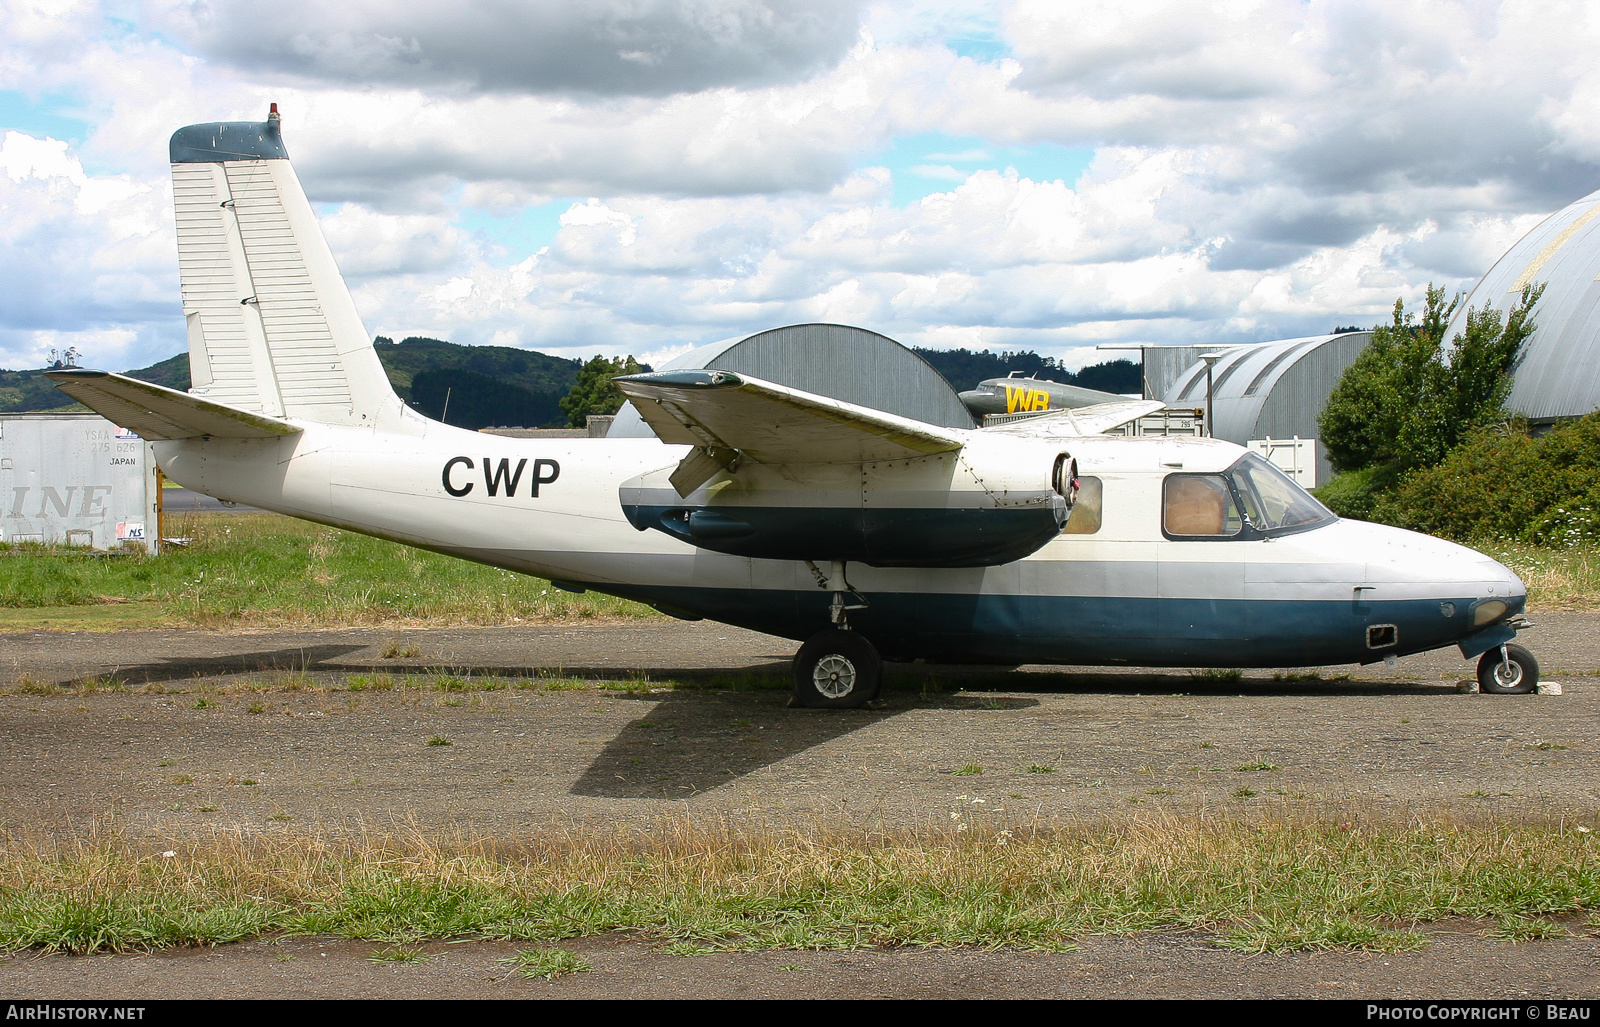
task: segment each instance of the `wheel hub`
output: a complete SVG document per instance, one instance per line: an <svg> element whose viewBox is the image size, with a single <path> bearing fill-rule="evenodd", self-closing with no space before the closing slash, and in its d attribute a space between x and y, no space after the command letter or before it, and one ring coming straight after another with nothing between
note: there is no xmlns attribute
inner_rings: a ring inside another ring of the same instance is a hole
<svg viewBox="0 0 1600 1027"><path fill-rule="evenodd" d="M1521 682L1523 674L1521 665L1514 660L1506 660L1496 665L1494 671L1495 681L1502 687L1514 687Z"/></svg>
<svg viewBox="0 0 1600 1027"><path fill-rule="evenodd" d="M813 680L818 691L824 696L830 699L838 699L847 695L854 689L857 678L857 671L852 662L842 655L830 654L817 661L813 673Z"/></svg>

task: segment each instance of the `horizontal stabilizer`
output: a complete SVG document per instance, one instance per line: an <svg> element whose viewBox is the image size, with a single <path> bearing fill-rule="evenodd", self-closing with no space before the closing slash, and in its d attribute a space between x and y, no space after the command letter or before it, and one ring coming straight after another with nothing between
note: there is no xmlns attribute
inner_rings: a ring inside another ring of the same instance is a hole
<svg viewBox="0 0 1600 1027"><path fill-rule="evenodd" d="M630 375L613 379L663 442L732 451L762 463L856 463L898 460L960 450L965 442L960 432L727 371L693 370Z"/></svg>
<svg viewBox="0 0 1600 1027"><path fill-rule="evenodd" d="M983 430L987 432L1043 439L1084 437L1099 434L1163 409L1165 404L1156 400L1121 400L1072 409L1063 408L1036 416Z"/></svg>
<svg viewBox="0 0 1600 1027"><path fill-rule="evenodd" d="M171 389L105 371L81 369L68 369L43 372L64 392L116 424L136 433L149 442L204 437L245 439L278 437L300 433L301 427L279 419L214 402Z"/></svg>

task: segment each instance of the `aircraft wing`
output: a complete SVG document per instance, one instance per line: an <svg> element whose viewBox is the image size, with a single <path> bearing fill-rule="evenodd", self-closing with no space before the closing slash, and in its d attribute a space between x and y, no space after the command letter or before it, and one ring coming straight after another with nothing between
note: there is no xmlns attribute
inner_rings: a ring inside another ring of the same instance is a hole
<svg viewBox="0 0 1600 1027"><path fill-rule="evenodd" d="M965 437L958 431L816 395L741 374L718 370L686 370L624 376L613 379L663 442L696 446L672 477L672 485L684 496L741 457L769 464L812 463L861 463L898 460L962 449Z"/></svg>
<svg viewBox="0 0 1600 1027"><path fill-rule="evenodd" d="M68 369L43 372L64 392L116 424L134 432L149 442L204 437L229 438L270 438L301 433L301 427L276 418L214 402L185 393L110 372L85 369Z"/></svg>
<svg viewBox="0 0 1600 1027"><path fill-rule="evenodd" d="M1064 408L1019 421L984 429L984 431L1036 438L1072 438L1099 434L1165 408L1165 403L1155 400L1124 400L1071 409Z"/></svg>

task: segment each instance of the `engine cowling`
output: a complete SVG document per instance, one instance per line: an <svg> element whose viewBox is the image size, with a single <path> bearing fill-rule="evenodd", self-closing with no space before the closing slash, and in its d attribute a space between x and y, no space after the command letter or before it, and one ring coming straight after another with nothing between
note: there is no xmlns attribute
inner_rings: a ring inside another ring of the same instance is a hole
<svg viewBox="0 0 1600 1027"><path fill-rule="evenodd" d="M960 451L887 462L856 464L763 464L744 460L683 498L668 483L671 465L623 483L618 496L628 521L641 530L658 530L703 549L752 558L819 561L844 560L886 567L969 567L1005 564L1032 554L1060 532L1075 496L1076 463L1055 443L976 433Z"/></svg>

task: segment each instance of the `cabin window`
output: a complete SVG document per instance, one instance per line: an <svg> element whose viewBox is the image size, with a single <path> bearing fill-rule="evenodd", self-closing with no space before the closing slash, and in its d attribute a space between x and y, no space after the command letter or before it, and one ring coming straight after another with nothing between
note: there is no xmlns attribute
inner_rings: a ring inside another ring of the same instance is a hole
<svg viewBox="0 0 1600 1027"><path fill-rule="evenodd" d="M1243 521L1226 478L1215 474L1172 474L1165 479L1163 490L1163 529L1168 536L1203 538L1207 537L1220 538L1236 536L1242 531Z"/></svg>
<svg viewBox="0 0 1600 1027"><path fill-rule="evenodd" d="M1093 476L1080 476L1078 480L1079 488L1076 500L1062 529L1062 534L1078 534L1085 535L1098 533L1102 524L1102 500L1103 492L1101 479Z"/></svg>

